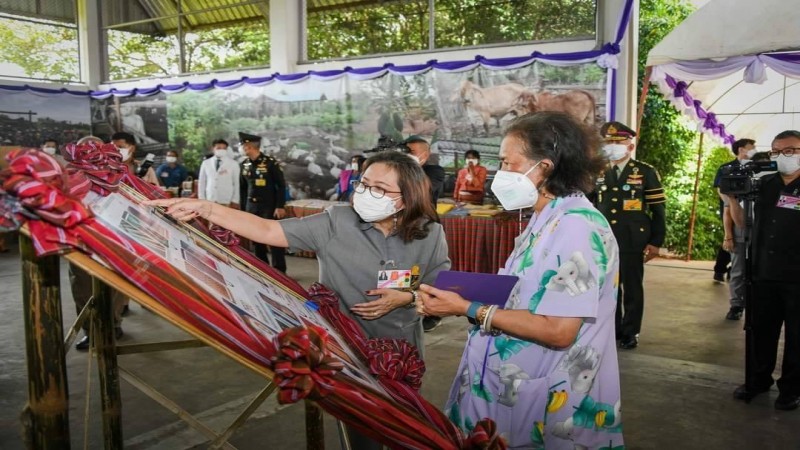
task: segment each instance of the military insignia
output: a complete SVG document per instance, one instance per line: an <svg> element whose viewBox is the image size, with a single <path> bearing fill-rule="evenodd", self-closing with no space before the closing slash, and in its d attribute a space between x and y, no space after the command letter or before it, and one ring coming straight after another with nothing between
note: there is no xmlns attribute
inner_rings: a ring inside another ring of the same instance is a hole
<svg viewBox="0 0 800 450"><path fill-rule="evenodd" d="M631 186L627 184L622 187L622 189L625 191L629 191L631 188Z"/></svg>
<svg viewBox="0 0 800 450"><path fill-rule="evenodd" d="M605 181L605 179L603 178L598 178L597 181L598 184L603 184Z"/></svg>
<svg viewBox="0 0 800 450"><path fill-rule="evenodd" d="M639 170L639 168L634 166L632 170L634 174L638 174ZM630 165L633 166L632 162ZM640 174L639 176L641 176Z"/></svg>

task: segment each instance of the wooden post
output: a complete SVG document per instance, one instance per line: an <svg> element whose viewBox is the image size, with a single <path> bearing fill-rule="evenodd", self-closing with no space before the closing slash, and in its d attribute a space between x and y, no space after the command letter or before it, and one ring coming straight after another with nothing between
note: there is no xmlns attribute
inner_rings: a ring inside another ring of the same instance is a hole
<svg viewBox="0 0 800 450"><path fill-rule="evenodd" d="M22 264L22 291L28 376L28 402L22 414L25 441L29 449L41 450L54 449L68 449L70 445L68 410L68 386L67 382L60 289L59 258L55 256L37 258L32 240L21 233L19 239Z"/></svg>
<svg viewBox="0 0 800 450"><path fill-rule="evenodd" d="M703 150L703 145L704 133L700 133L696 172L695 179L691 212L688 237L688 243L686 261L690 261L692 252L694 230L696 219L697 202L699 191L699 183L701 174Z"/></svg>
<svg viewBox="0 0 800 450"><path fill-rule="evenodd" d="M94 308L92 334L91 340L97 353L103 424L104 448L108 450L123 449L121 413L121 402L118 365L117 364L114 309L111 287L93 276L93 286Z"/></svg>
<svg viewBox="0 0 800 450"><path fill-rule="evenodd" d="M324 432L323 413L321 408L315 404L307 400L305 402L306 442L307 444L307 450L324 450L325 445L324 436Z"/></svg>

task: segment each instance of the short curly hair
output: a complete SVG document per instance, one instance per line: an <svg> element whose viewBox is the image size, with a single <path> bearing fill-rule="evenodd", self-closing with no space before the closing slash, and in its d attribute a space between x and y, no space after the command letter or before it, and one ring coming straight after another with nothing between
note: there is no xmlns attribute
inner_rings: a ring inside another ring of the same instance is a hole
<svg viewBox="0 0 800 450"><path fill-rule="evenodd" d="M594 190L596 178L606 168L607 160L598 151L600 144L600 138L597 132L566 113L546 111L529 114L519 117L508 126L505 132L505 137L512 136L518 138L523 144L523 154L533 162L548 158L555 164L544 183L548 191L557 196L565 196L579 191L588 194Z"/></svg>

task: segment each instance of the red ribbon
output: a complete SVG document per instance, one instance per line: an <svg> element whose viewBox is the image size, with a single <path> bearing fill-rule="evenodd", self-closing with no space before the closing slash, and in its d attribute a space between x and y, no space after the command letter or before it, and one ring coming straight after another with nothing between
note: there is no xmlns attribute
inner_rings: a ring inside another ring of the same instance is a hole
<svg viewBox="0 0 800 450"><path fill-rule="evenodd" d="M378 338L368 340L368 348L369 366L371 373L378 377L402 382L416 390L420 390L422 383L422 378L425 372L425 366L416 347L403 340L384 338Z"/></svg>
<svg viewBox="0 0 800 450"><path fill-rule="evenodd" d="M0 172L0 178L4 198L0 205L0 214L5 218L1 221L6 224L15 222L20 224L31 219L31 215L22 213L23 209L41 220L31 220L29 226L36 252L39 256L61 252L68 248L77 246L79 242L74 232L75 226L91 217L91 212L73 195L74 189L67 193L62 190L80 183L80 176L76 175L74 180L69 180L56 160L43 152L33 149L24 149L11 152L7 157L9 167Z"/></svg>
<svg viewBox="0 0 800 450"><path fill-rule="evenodd" d="M466 450L504 450L508 449L506 441L497 433L497 428L496 423L491 419L485 418L477 422L477 423L462 447Z"/></svg>
<svg viewBox="0 0 800 450"><path fill-rule="evenodd" d="M117 190L119 184L128 171L127 167L122 161L120 153L113 144L98 144L94 142L90 142L83 144L66 144L65 149L67 163L66 171L71 174L79 174L86 179L74 187L84 194L90 189L95 192L104 196Z"/></svg>
<svg viewBox="0 0 800 450"><path fill-rule="evenodd" d="M333 378L343 367L343 363L331 356L326 348L328 335L322 328L311 325L306 328L297 327L282 331L276 338L275 345L279 353L272 358L275 377L273 381L280 389L277 400L282 404L293 403L306 398L317 400L323 398L334 391L336 384Z"/></svg>

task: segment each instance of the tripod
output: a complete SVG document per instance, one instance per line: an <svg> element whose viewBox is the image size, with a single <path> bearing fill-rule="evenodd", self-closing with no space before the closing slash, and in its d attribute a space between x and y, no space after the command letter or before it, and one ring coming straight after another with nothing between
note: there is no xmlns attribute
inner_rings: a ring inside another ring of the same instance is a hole
<svg viewBox="0 0 800 450"><path fill-rule="evenodd" d="M742 196L745 221L743 233L745 253L744 268L745 290L744 290L745 318L744 322L745 338L745 387L748 394L744 401L749 403L755 395L753 393L755 390L754 382L755 362L755 337L753 331L754 315L752 306L753 298L753 248L752 244L753 214L758 197L756 192L752 192Z"/></svg>

